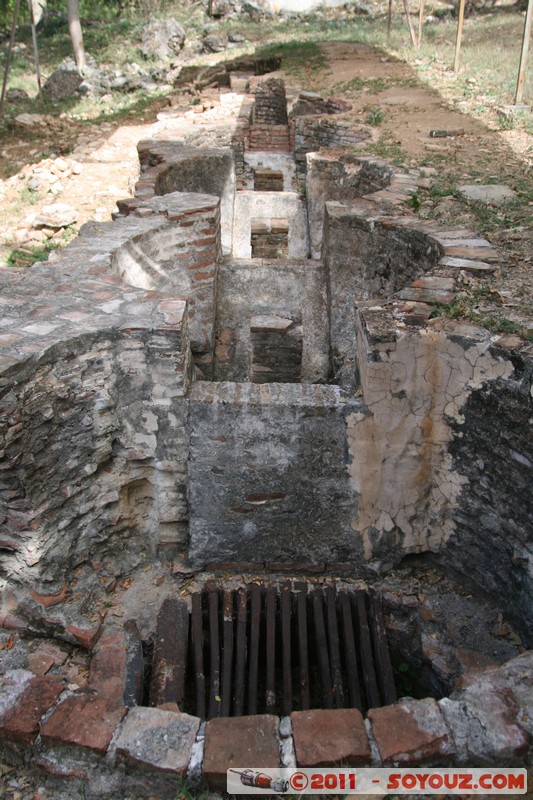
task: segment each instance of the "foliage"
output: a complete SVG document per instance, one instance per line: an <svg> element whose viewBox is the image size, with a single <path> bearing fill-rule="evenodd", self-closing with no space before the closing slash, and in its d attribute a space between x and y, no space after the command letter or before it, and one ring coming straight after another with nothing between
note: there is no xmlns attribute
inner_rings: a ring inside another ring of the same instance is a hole
<svg viewBox="0 0 533 800"><path fill-rule="evenodd" d="M431 316L433 318L444 315L452 319L461 319L484 328L494 333L507 334L522 334L522 327L506 317L500 312L494 311L490 313L481 309L480 304L483 300L488 301L496 305L502 304L498 294L491 291L490 287L483 287L475 290L462 293L451 303L447 305L438 305L434 307Z"/></svg>
<svg viewBox="0 0 533 800"><path fill-rule="evenodd" d="M384 113L382 109L378 107L373 107L369 109L369 110L365 118L365 123L372 126L379 126L383 120L384 116Z"/></svg>

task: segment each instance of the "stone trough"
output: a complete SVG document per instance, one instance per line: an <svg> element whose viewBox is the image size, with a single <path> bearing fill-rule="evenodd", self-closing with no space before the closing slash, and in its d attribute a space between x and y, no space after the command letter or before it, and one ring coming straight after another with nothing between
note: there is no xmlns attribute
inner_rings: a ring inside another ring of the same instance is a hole
<svg viewBox="0 0 533 800"><path fill-rule="evenodd" d="M2 556L0 622L4 630L0 706L0 741L5 759L26 763L93 796L174 796L183 779L224 790L226 771L231 766L418 765L517 766L531 764L533 735L533 577L531 477L533 466L531 349L516 337L499 336L434 313L454 300L465 281L482 281L502 265L500 253L473 231L445 229L416 217L407 203L420 177L356 152L373 133L346 120L342 102L307 93L291 99L273 77L250 80L252 94L221 93L220 117L168 123L159 140L140 143L141 176L134 197L119 203L116 221L85 225L76 241L49 262L0 274L4 312L0 337L1 452L0 549ZM348 708L265 708L266 713L227 717L180 707L171 697L148 699L146 669L164 644L180 653L179 627L155 628L159 610L170 597L194 609L192 595L217 586L236 592L258 581L312 580L331 590L379 593L399 700ZM13 639L51 639L19 663L11 658ZM80 670L74 681L66 665L77 657ZM287 232L287 255L275 235Z"/></svg>

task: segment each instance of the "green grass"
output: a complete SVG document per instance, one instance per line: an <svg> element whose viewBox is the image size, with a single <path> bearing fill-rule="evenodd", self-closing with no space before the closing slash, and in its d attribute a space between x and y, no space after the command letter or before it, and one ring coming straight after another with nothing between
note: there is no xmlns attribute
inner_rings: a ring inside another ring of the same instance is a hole
<svg viewBox="0 0 533 800"><path fill-rule="evenodd" d="M51 252L62 248L78 233L74 226L68 226L63 232L61 237L50 239L45 242L38 244L33 244L29 241L26 246L21 246L13 249L6 259L7 264L12 267L27 268L40 261L47 261Z"/></svg>
<svg viewBox="0 0 533 800"><path fill-rule="evenodd" d="M434 307L431 317L446 316L451 319L468 321L472 324L485 328L493 333L523 335L524 331L519 324L507 318L503 313L496 311L489 313L478 309L478 305L488 302L496 306L501 304L501 298L488 287L482 287L472 291L468 291L461 294L451 303L447 305L438 305Z"/></svg>
<svg viewBox="0 0 533 800"><path fill-rule="evenodd" d="M327 60L319 44L314 41L300 41L295 40L274 44L258 48L256 55L261 58L281 57L281 67L286 74L305 84L307 88L312 88L328 67Z"/></svg>
<svg viewBox="0 0 533 800"><path fill-rule="evenodd" d="M372 155L389 160L394 164L399 166L406 164L406 154L390 132L383 131L377 142L372 142L364 145L360 148L357 148L357 152Z"/></svg>
<svg viewBox="0 0 533 800"><path fill-rule="evenodd" d="M364 120L367 125L374 126L379 126L383 120L384 116L384 113L382 109L378 107L371 107L366 115Z"/></svg>

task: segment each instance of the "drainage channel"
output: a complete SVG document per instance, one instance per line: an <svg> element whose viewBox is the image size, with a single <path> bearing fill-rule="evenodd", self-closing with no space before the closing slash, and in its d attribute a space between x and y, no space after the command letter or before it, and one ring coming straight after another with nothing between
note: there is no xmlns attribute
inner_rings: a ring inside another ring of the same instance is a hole
<svg viewBox="0 0 533 800"><path fill-rule="evenodd" d="M370 708L395 703L397 698L380 597L377 592L333 586L321 587L303 582L286 582L279 584L253 584L237 589L214 587L192 595L190 607L183 599L169 598L164 602L158 617L149 690L149 704L153 707L176 702L180 710L205 718L266 713L285 715L294 710L317 708L357 708L363 712Z"/></svg>

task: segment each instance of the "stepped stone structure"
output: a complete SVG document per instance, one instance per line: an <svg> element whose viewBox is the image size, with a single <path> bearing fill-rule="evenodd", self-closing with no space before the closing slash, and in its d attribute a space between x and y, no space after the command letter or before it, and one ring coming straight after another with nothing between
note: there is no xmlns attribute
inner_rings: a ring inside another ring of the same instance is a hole
<svg viewBox="0 0 533 800"><path fill-rule="evenodd" d="M249 95L222 89L217 113L168 121L156 139L139 144L141 175L133 197L120 202L114 222L88 224L62 253L24 273L1 272L3 317L0 344L1 449L0 540L3 596L0 625L52 637L90 652L89 691L67 689L59 678L18 669L4 675L0 713L0 741L9 759L28 759L53 776L84 782L97 797L122 791L171 796L182 777L203 774L212 787L224 788L228 738L249 743L247 763L265 766L327 764L327 745L320 732L329 714L350 715L336 720L348 764L531 764L533 694L531 650L465 678L448 698L409 700L369 712L366 724L357 710L293 712L291 724L269 715L207 722L166 708L144 708L138 679L142 637L136 627L84 620L82 601L57 614L73 575L105 565L108 574L139 575L156 563L184 563L186 572L322 574L327 577L378 582L412 557L426 555L471 581L485 597L493 597L526 646L533 647L532 351L525 343L433 313L454 300L465 279L481 279L500 267L501 255L474 231L445 229L417 218L406 203L420 176L357 152L373 131L347 121L343 102L305 93L294 99L278 77L233 79L251 88ZM421 641L421 660L438 673L440 654ZM392 593L384 606L391 615L413 608ZM397 743L387 731L398 728Z"/></svg>

